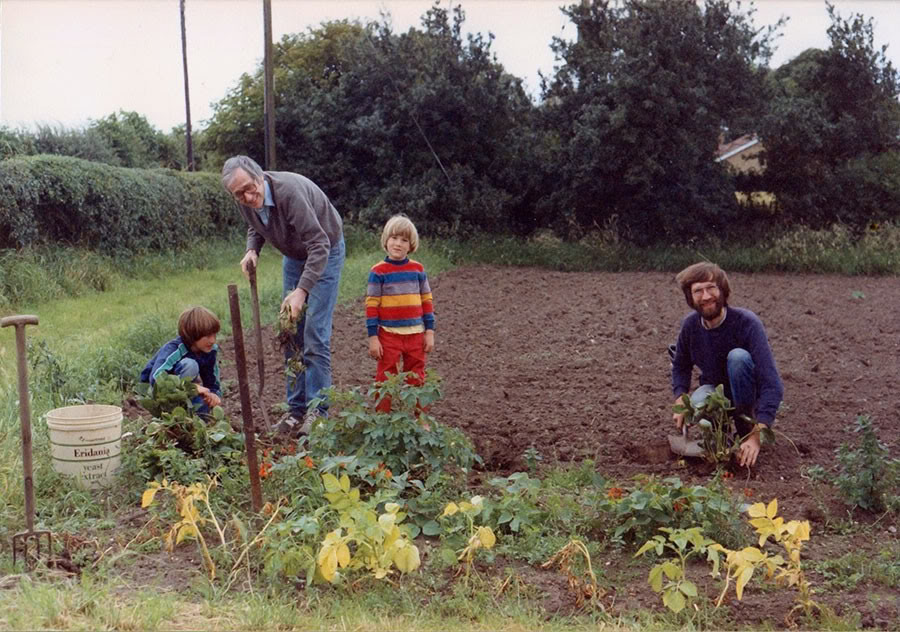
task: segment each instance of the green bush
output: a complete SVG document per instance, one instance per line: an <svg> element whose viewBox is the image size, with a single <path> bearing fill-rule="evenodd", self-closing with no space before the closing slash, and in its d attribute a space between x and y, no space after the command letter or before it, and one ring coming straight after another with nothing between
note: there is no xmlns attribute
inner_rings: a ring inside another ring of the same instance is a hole
<svg viewBox="0 0 900 632"><path fill-rule="evenodd" d="M739 500L731 494L728 488L717 479L709 486L686 486L678 477L671 477L660 480L652 476L640 478L631 490L611 486L607 492L607 498L599 504L599 526L603 532L613 531L610 537L615 544L642 543L654 536L661 527L676 528L702 527L704 535L728 546L742 546L746 533L746 526L739 519Z"/></svg>
<svg viewBox="0 0 900 632"><path fill-rule="evenodd" d="M345 391L330 390L329 397L331 408L329 416L321 419L313 426L310 439L312 457L317 461L338 455L345 455L383 464L392 475L410 472L409 478L425 479L433 472L445 471L451 465L467 470L481 461L468 437L459 430L439 423L426 412L429 405L440 398L439 379L429 371L424 386L405 385L406 373L391 376L386 382L364 390L356 388ZM375 411L375 403L385 396L392 397L392 410L388 413Z"/></svg>
<svg viewBox="0 0 900 632"><path fill-rule="evenodd" d="M860 435L859 445L854 448L843 442L836 452L841 471L834 479L835 484L842 493L846 501L865 510L877 512L893 508L900 508L900 496L897 491L900 480L900 459L892 459L886 445L878 439L876 428L868 415L860 415L857 419L854 431Z"/></svg>
<svg viewBox="0 0 900 632"><path fill-rule="evenodd" d="M205 173L185 173L162 169L130 169L113 167L68 157L39 155L5 160L0 169L0 249L47 244L79 245L112 254L153 249L175 248L232 230L243 221L216 175Z"/></svg>

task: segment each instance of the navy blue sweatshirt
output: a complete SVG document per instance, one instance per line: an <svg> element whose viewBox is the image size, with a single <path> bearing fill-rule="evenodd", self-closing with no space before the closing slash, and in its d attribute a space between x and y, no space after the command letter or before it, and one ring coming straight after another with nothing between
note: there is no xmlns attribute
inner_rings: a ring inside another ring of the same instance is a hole
<svg viewBox="0 0 900 632"><path fill-rule="evenodd" d="M756 410L757 421L771 426L782 399L784 390L762 322L757 315L747 309L727 307L726 319L717 327L709 330L703 327L699 313L693 312L683 320L672 365L672 387L675 398L690 391L692 370L694 365L700 369L700 385L723 385L726 396L732 399L726 365L728 352L736 348L741 348L749 352L754 363L758 395Z"/></svg>

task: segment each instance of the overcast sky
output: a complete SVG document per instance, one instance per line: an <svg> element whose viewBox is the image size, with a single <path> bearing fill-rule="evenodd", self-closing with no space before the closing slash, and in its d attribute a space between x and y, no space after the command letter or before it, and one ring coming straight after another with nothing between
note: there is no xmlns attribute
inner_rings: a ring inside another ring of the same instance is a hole
<svg viewBox="0 0 900 632"><path fill-rule="evenodd" d="M37 123L77 127L121 109L138 111L164 132L185 120L181 51L179 0L0 0L0 124L17 128ZM198 128L211 116L211 103L221 100L243 72L252 72L263 57L263 0L185 0L192 122ZM549 46L554 35L573 39L575 30L558 8L576 0L461 0L466 14L465 30L495 34L493 50L508 72L524 79L529 92L538 95L538 70L549 76L556 64ZM431 0L272 0L274 40L332 19L378 19L380 10L391 13L395 32L420 25L420 17L432 4ZM783 14L791 18L780 39L773 66L779 65L811 46L826 48L828 20L824 0L757 0L756 25L772 24ZM895 66L900 66L900 0L835 0L841 16L859 12L875 19L876 45L889 44L888 53Z"/></svg>

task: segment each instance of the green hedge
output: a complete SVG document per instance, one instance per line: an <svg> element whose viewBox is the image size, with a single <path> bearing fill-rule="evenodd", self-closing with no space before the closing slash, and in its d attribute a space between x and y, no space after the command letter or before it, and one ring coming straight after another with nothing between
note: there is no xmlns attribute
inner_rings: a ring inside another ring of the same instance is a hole
<svg viewBox="0 0 900 632"><path fill-rule="evenodd" d="M0 162L0 249L59 243L101 250L114 254L123 252L174 248L206 237L231 233L243 223L235 204L221 185L217 174L182 172L164 169L136 169L115 167L70 157L38 155L10 159Z"/></svg>

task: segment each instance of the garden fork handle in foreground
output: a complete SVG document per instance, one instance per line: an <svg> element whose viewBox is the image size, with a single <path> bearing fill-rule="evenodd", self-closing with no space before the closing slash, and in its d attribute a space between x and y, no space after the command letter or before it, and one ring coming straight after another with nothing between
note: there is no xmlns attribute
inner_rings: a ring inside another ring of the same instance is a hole
<svg viewBox="0 0 900 632"><path fill-rule="evenodd" d="M18 387L22 445L23 449L23 461L25 496L26 528L28 532L33 532L34 522L33 468L32 463L32 436L30 418L30 401L27 377L27 371L25 337L25 325L38 325L38 317L33 315L18 315L0 318L0 327L15 326L17 357Z"/></svg>
<svg viewBox="0 0 900 632"><path fill-rule="evenodd" d="M26 531L13 534L12 541L13 564L15 565L20 542L26 567L29 563L28 548L28 539L34 539L36 543L36 555L41 556L41 537L46 535L48 555L52 554L52 533L46 530L34 531L35 504L34 500L32 450L32 437L30 415L30 399L28 386L25 337L25 326L30 325L38 325L38 317L33 315L18 315L0 319L0 327L15 326L16 334L18 386L23 458L23 468L25 503Z"/></svg>
<svg viewBox="0 0 900 632"><path fill-rule="evenodd" d="M261 325L259 302L256 277L256 267L251 261L248 266L248 272L251 294L252 315L253 317L258 376L258 405L262 411L264 424L267 432L271 433L272 429L268 416L265 402L263 398L265 382L265 377L264 356Z"/></svg>

